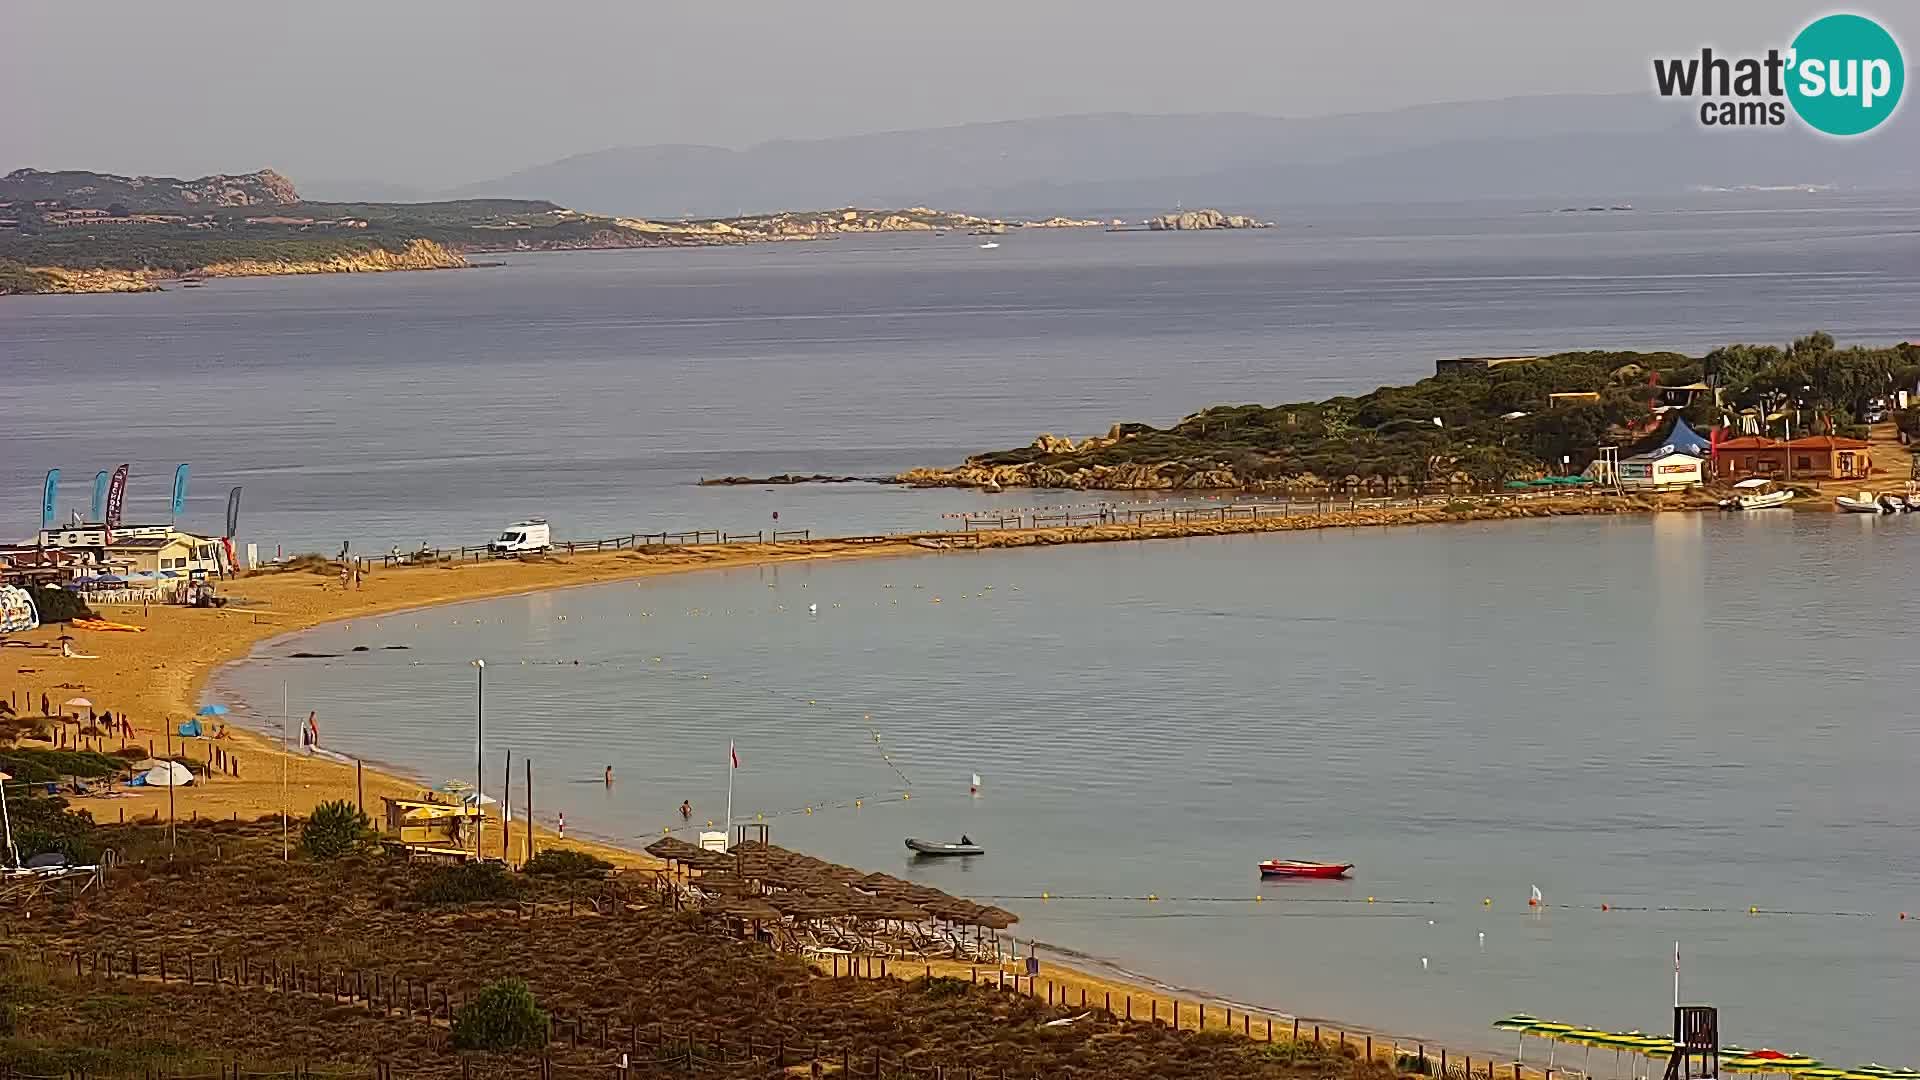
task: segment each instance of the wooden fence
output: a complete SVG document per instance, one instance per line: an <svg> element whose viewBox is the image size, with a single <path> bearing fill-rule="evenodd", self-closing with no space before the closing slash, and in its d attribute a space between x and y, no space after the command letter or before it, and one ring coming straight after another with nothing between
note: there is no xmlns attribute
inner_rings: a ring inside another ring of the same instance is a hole
<svg viewBox="0 0 1920 1080"><path fill-rule="evenodd" d="M749 533L728 533L721 530L697 529L677 532L633 533L604 539L554 542L551 548L552 552L569 554L654 547L742 543L775 543L804 542L811 539L810 529L760 531ZM481 562L494 557L486 545L451 548L423 548L410 552L359 556L367 565L383 567L453 563Z"/></svg>

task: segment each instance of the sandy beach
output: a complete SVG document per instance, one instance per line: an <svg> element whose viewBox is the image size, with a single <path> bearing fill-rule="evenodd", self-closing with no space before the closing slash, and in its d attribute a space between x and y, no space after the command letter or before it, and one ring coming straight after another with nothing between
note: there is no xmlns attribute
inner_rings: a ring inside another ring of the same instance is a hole
<svg viewBox="0 0 1920 1080"><path fill-rule="evenodd" d="M48 626L17 637L8 649L0 694L18 693L22 713L34 714L41 694L56 703L83 696L97 709L131 717L137 740L163 751L168 732L195 714L205 683L220 666L243 658L263 640L325 624L445 604L702 570L806 561L886 557L1016 547L1134 541L1298 530L1395 526L1695 508L1679 498L1572 497L1491 502L1453 513L1436 507L1369 507L1289 517L1005 530L856 541L826 539L778 543L738 543L573 554L524 559L396 567L366 574L357 588L343 589L337 568L256 571L222 585L226 608L209 610L165 605L103 608L105 618L144 628L136 634ZM238 760L238 774L174 792L173 811L182 817L253 818L286 811L301 817L320 802L361 798L376 817L381 796L418 797L420 780L299 754L290 754L283 795L280 741L233 724L218 745ZM85 803L99 821L168 812L166 791L133 791ZM619 865L651 866L648 855L574 836L567 842L592 849ZM174 740L196 761L211 753L209 740ZM61 633L74 633L73 652L93 658L63 657L57 643Z"/></svg>
<svg viewBox="0 0 1920 1080"><path fill-rule="evenodd" d="M397 567L367 574L358 588L343 588L337 569L329 567L256 572L221 585L226 609L107 607L103 616L145 628L137 634L46 627L20 637L6 650L7 668L0 694L19 692L24 713L35 713L41 693L55 703L83 695L99 708L132 718L138 743L164 747L166 732L194 715L209 676L265 640L320 625L464 601L622 581L680 572L806 561L922 555L999 548L1334 528L1372 527L1698 508L1696 503L1586 496L1497 502L1450 513L1438 508L1366 508L1287 518L1015 530L856 542L837 540L713 545L469 563ZM172 811L181 818L258 818L286 811L299 818L323 801L361 798L376 817L380 796L418 797L420 780L280 750L277 739L233 725L221 741L185 740L187 756L200 761L215 744L237 759L239 775L175 790ZM1225 1024L1225 1001L1149 982L1092 962L1066 966L1047 961L1041 988L1123 1006L1166 1017L1178 1002L1182 1026L1198 1025L1205 1000L1207 1027ZM102 822L168 813L169 797L162 788L76 802ZM565 841L628 868L657 865L647 854L573 835ZM1292 1016L1235 1007L1235 1026L1291 1023ZM62 657L57 640L64 631L74 633L73 650L92 659ZM512 849L518 859L525 840L516 834Z"/></svg>

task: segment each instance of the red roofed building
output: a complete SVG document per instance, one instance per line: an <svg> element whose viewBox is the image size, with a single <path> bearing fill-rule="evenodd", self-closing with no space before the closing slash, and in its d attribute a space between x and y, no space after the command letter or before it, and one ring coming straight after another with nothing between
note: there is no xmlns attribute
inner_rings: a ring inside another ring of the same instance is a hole
<svg viewBox="0 0 1920 1080"><path fill-rule="evenodd" d="M1787 442L1756 436L1744 436L1719 442L1714 462L1714 474L1717 479L1732 480L1754 477L1815 480L1867 478L1871 471L1870 445L1867 441L1827 435L1805 437Z"/></svg>

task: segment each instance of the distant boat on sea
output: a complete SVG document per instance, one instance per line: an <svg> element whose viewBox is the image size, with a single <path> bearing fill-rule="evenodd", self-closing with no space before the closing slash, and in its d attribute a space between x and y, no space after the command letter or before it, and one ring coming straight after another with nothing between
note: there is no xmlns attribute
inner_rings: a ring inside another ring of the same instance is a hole
<svg viewBox="0 0 1920 1080"><path fill-rule="evenodd" d="M985 250L997 249L1001 245L996 241L988 241L978 245L980 249Z"/></svg>

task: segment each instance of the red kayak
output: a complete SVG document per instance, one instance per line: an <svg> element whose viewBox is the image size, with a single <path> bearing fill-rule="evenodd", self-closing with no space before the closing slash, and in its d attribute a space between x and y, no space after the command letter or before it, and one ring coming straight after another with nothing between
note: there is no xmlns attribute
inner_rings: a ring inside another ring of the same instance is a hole
<svg viewBox="0 0 1920 1080"><path fill-rule="evenodd" d="M1266 860L1257 865L1262 876L1332 879L1345 877L1355 864L1339 864L1290 860Z"/></svg>

